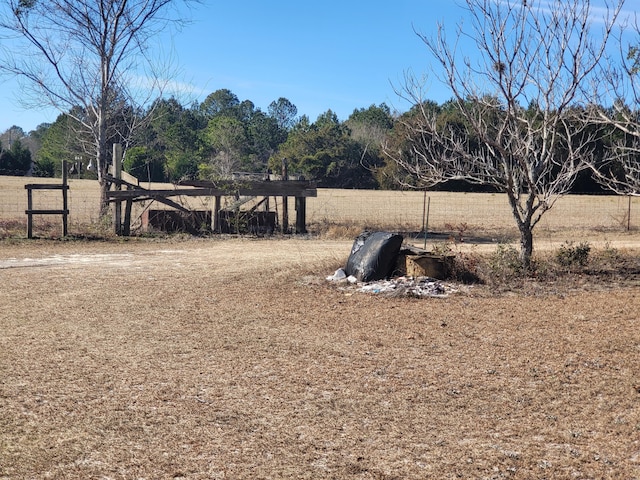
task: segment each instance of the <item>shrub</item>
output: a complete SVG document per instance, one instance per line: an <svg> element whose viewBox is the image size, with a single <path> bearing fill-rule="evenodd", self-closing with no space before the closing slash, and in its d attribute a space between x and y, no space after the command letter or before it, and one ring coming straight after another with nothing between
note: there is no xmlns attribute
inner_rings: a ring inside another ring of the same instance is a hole
<svg viewBox="0 0 640 480"><path fill-rule="evenodd" d="M559 249L556 255L556 260L561 266L569 268L576 266L586 266L588 262L591 248L588 242L582 242L575 246L573 242L566 241Z"/></svg>
<svg viewBox="0 0 640 480"><path fill-rule="evenodd" d="M433 243L431 250L432 254L443 257L445 259L448 278L468 284L479 283L484 283L480 275L482 262L482 257L475 252L461 252L456 249L456 244L451 242Z"/></svg>
<svg viewBox="0 0 640 480"><path fill-rule="evenodd" d="M469 284L478 283L483 283L483 281L479 274L481 259L477 254L471 253L466 253L459 252L452 260L449 266L450 274L451 278L458 281Z"/></svg>
<svg viewBox="0 0 640 480"><path fill-rule="evenodd" d="M523 275L524 269L518 250L511 245L499 244L495 252L489 257L488 261L489 275L495 280L506 281Z"/></svg>

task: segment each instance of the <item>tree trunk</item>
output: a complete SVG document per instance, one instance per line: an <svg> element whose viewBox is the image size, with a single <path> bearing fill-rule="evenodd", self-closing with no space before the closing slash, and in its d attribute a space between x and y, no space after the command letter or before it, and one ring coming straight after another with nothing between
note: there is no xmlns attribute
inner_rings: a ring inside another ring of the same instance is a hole
<svg viewBox="0 0 640 480"><path fill-rule="evenodd" d="M520 259L524 270L527 271L529 270L531 263L531 259L533 252L533 232L530 223L519 223L520 241Z"/></svg>
<svg viewBox="0 0 640 480"><path fill-rule="evenodd" d="M107 147L107 132L105 120L107 107L105 101L107 89L103 88L103 96L99 110L96 111L97 121L97 136L96 140L97 160L97 166L99 173L98 179L100 186L100 218L109 214L109 205L106 194L109 188L109 184L106 179L109 169L109 153ZM104 86L105 80L102 81Z"/></svg>
<svg viewBox="0 0 640 480"><path fill-rule="evenodd" d="M109 205L107 197L108 185L104 177L99 181L100 189L100 218L104 217L109 214Z"/></svg>
<svg viewBox="0 0 640 480"><path fill-rule="evenodd" d="M521 208L518 200L519 194L510 189L506 193L512 210L512 214L516 222L520 235L520 253L519 257L524 271L528 271L531 263L531 259L533 251L533 227L532 223L533 207L535 196L534 192L529 194L524 208Z"/></svg>

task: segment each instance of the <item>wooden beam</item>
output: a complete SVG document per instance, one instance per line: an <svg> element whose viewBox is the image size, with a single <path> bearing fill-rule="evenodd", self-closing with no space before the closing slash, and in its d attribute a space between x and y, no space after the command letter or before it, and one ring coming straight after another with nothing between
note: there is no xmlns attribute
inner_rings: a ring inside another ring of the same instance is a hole
<svg viewBox="0 0 640 480"><path fill-rule="evenodd" d="M190 212L190 210L180 204L162 196L150 196L150 199L154 200L158 202L176 209L183 212L188 213Z"/></svg>
<svg viewBox="0 0 640 480"><path fill-rule="evenodd" d="M60 190L69 189L69 186L65 184L25 184L24 188L30 190Z"/></svg>
<svg viewBox="0 0 640 480"><path fill-rule="evenodd" d="M36 209L30 208L24 211L28 215L69 215L69 209Z"/></svg>
<svg viewBox="0 0 640 480"><path fill-rule="evenodd" d="M214 206L213 213L213 231L219 233L220 233L220 219L221 201L221 197L219 196L215 196Z"/></svg>
<svg viewBox="0 0 640 480"><path fill-rule="evenodd" d="M33 227L33 220L32 213L33 202L32 189L25 186L27 188L28 196L27 209L26 213L28 217L27 233L28 239L32 239Z"/></svg>
<svg viewBox="0 0 640 480"><path fill-rule="evenodd" d="M125 209L123 229L123 236L130 236L131 228L131 216L132 206L133 202L132 199L127 199L125 205Z"/></svg>
<svg viewBox="0 0 640 480"><path fill-rule="evenodd" d="M244 196L279 196L316 197L317 193L316 189L294 188L275 188L262 187L254 189L243 188L235 191L209 188L190 188L170 189L146 190L138 188L130 190L116 191L107 191L107 198L121 200L143 196L148 196L152 197L161 196L167 197L178 196L233 196L237 195Z"/></svg>
<svg viewBox="0 0 640 480"><path fill-rule="evenodd" d="M308 181L243 181L239 182L225 181L214 182L199 180L180 181L179 186L187 186L210 189L215 192L223 196L235 195L272 196L292 196L317 197L317 189L315 183Z"/></svg>
<svg viewBox="0 0 640 480"><path fill-rule="evenodd" d="M295 232L298 234L303 234L307 233L306 226L306 198L302 197L296 197L295 200L296 217L296 221Z"/></svg>
<svg viewBox="0 0 640 480"><path fill-rule="evenodd" d="M283 195L282 200L282 224L281 222L282 229L282 233L288 233L289 226L288 225L288 196ZM282 158L282 177L283 181L288 181L288 163L286 158Z"/></svg>
<svg viewBox="0 0 640 480"><path fill-rule="evenodd" d="M118 143L114 143L113 146L112 158L113 174L114 179L121 180L122 160L122 146ZM114 204L114 216L113 220L114 224L114 230L116 235L122 235L122 221L121 217L122 213L122 202L117 200ZM122 189L122 184L117 182L116 181L115 188L117 192Z"/></svg>
<svg viewBox="0 0 640 480"><path fill-rule="evenodd" d="M68 178L67 173L68 169L68 165L66 161L63 161L62 164L63 169L62 174L62 183L63 211L62 215L63 227L63 237L66 237L68 234L68 217L69 213L68 204Z"/></svg>

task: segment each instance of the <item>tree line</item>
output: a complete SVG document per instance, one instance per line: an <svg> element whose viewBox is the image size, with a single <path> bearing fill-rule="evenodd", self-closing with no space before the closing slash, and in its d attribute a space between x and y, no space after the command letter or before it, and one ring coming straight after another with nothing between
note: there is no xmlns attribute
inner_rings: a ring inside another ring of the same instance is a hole
<svg viewBox="0 0 640 480"><path fill-rule="evenodd" d="M109 143L123 143L125 148L123 169L143 181L162 182L177 182L184 179L228 179L236 172L281 174L283 159L287 162L289 174L315 181L319 186L341 188L365 188L392 187L377 171L384 165L381 146L394 124L394 118L389 107L383 104L355 110L346 121L340 121L335 113L328 110L312 122L306 115L298 116L297 107L284 97L271 102L266 113L249 100L240 101L229 89L221 89L209 94L203 102L185 106L174 98L156 100L141 116L147 119L132 135L121 134L136 120L123 115L111 125ZM86 169L92 154L84 147L91 142L82 137L82 129L75 117L83 116L78 106L72 115L61 114L53 124L43 124L24 137L37 137L37 141L32 141L34 163L33 176L59 176L62 162L66 159L70 164L81 158L84 168L76 171L81 178L95 178L95 172ZM122 110L132 117L138 113L132 108ZM30 169L26 165L20 173L24 174Z"/></svg>
<svg viewBox="0 0 640 480"><path fill-rule="evenodd" d="M121 132L134 120L122 118L121 125L113 125L112 143L125 142L124 170L144 182L176 182L187 179L217 180L231 178L234 173L280 174L284 159L287 163L289 175L314 181L321 187L337 188L392 189L425 187L419 169L422 159L416 153L416 145L429 146L433 155L439 147L425 143L423 122L425 111L432 115L439 131L456 131L465 136L465 149L477 150L481 142L465 118L465 109L480 108L481 102L468 101L462 106L452 99L441 104L429 100L417 104L402 114L393 112L385 103L355 110L342 122L333 111L327 110L312 122L307 115L298 116L296 106L284 97L273 101L265 113L249 100L241 100L227 88L210 93L203 102L185 106L174 98L156 100L150 108L154 114L129 140L116 132ZM81 138L81 130L73 116L62 114L51 124L42 124L27 134L17 125L0 135L0 175L61 176L62 161L66 160L77 178L96 178L96 172L86 167L95 162L83 146L88 142ZM587 129L592 132L589 149L597 155L596 163L604 164L606 150L624 137L617 129L603 127L595 122ZM463 191L498 191L487 178L480 182L449 178L444 183L431 185L432 189ZM606 191L589 169L578 174L570 189L577 193L599 193ZM521 109L532 118L543 114L534 104ZM500 107L484 114L496 122L500 115ZM624 175L619 165L613 165L617 176ZM410 165L418 159L418 167ZM605 107L591 106L601 111Z"/></svg>

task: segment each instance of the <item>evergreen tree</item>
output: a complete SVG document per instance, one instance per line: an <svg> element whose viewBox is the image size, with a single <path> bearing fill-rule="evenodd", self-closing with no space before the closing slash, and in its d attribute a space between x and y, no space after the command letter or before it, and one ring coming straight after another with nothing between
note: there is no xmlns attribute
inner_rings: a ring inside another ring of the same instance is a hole
<svg viewBox="0 0 640 480"><path fill-rule="evenodd" d="M7 175L22 176L29 172L31 165L31 153L28 149L23 147L21 140L13 140L10 150L3 150L0 154L0 175Z"/></svg>

